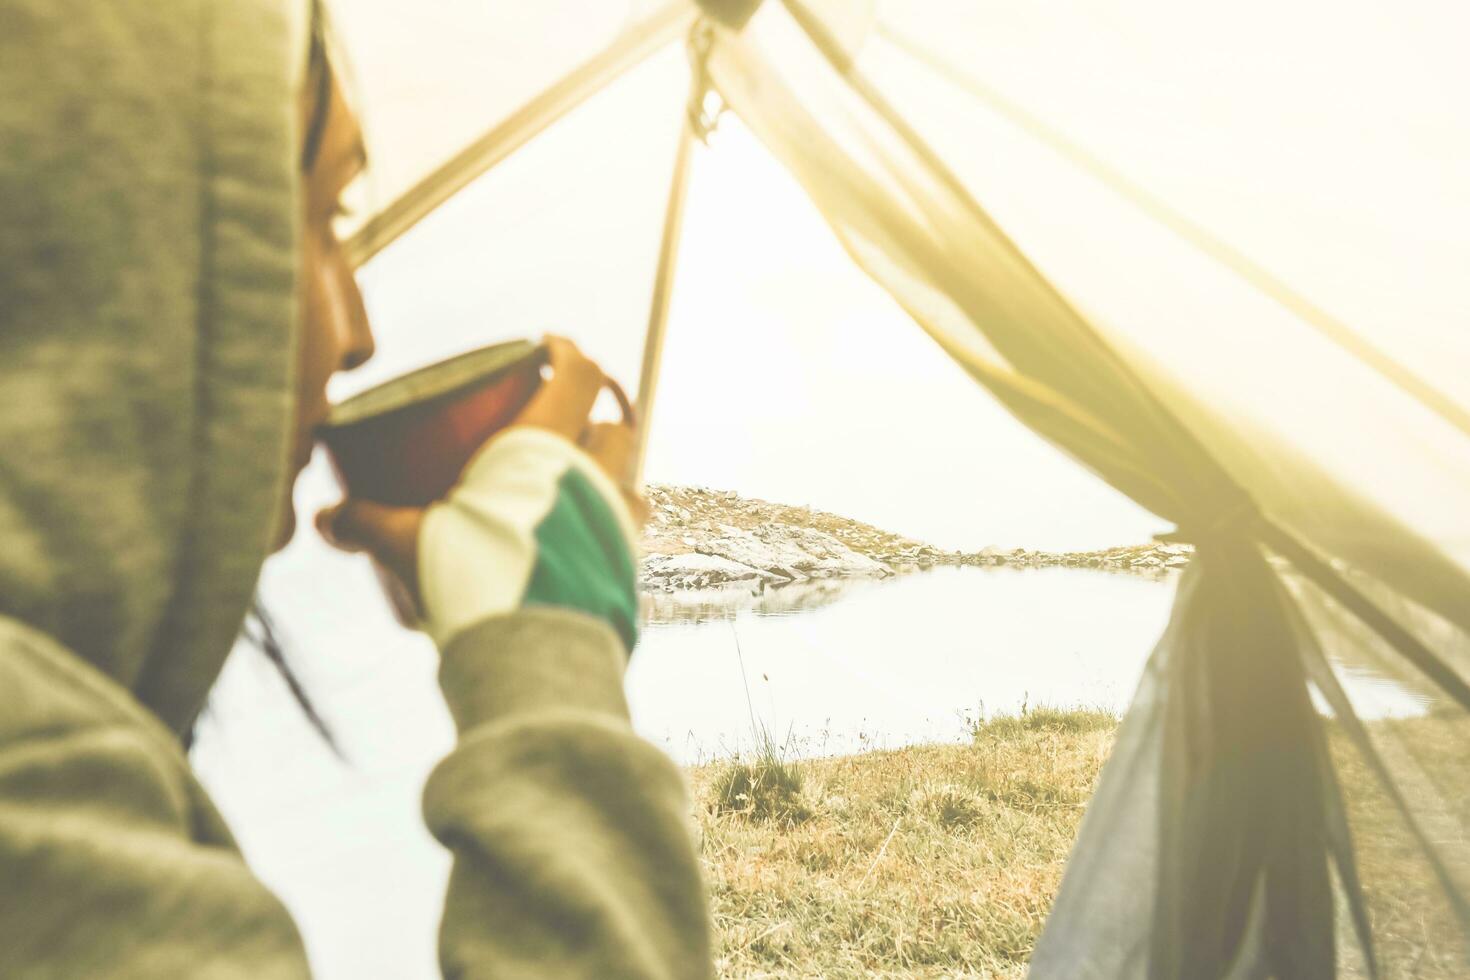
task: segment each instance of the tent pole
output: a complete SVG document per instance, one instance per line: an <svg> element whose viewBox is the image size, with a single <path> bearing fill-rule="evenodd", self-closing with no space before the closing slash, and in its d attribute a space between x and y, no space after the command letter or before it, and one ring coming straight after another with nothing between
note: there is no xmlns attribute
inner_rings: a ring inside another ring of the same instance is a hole
<svg viewBox="0 0 1470 980"><path fill-rule="evenodd" d="M627 71L679 36L698 17L698 8L681 0L670 0L663 7L627 31L622 38L557 81L418 182L357 230L345 244L350 263L358 268L453 195Z"/></svg>
<svg viewBox="0 0 1470 980"><path fill-rule="evenodd" d="M681 117L680 132L665 215L662 238L656 271L636 402L637 436L634 473L636 485L641 486L653 405L659 374L687 190L691 155L696 136L690 116L685 112ZM702 95L702 79L696 78L696 96Z"/></svg>

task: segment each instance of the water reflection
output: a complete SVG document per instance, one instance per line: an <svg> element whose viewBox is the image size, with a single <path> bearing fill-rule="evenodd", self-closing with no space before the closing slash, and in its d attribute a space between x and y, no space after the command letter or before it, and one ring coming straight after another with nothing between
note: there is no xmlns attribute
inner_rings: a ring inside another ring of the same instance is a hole
<svg viewBox="0 0 1470 980"><path fill-rule="evenodd" d="M1393 679L1381 672L1359 665L1334 661L1339 679L1354 711L1363 719L1404 718L1424 715L1437 704L1436 700L1418 686ZM1318 699L1313 699L1322 705L1326 714L1325 704Z"/></svg>
<svg viewBox="0 0 1470 980"><path fill-rule="evenodd" d="M743 582L721 587L687 591L655 592L644 596L645 624L656 627L679 624L690 625L734 619L743 612L764 616L778 616L813 611L843 599L848 599L882 584L884 579L815 579L776 586Z"/></svg>

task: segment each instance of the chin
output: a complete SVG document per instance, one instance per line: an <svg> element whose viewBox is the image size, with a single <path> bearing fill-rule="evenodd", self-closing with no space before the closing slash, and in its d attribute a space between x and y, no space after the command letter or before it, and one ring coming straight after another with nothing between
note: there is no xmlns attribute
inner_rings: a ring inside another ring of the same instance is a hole
<svg viewBox="0 0 1470 980"><path fill-rule="evenodd" d="M297 528L297 516L295 511L294 494L296 484L310 459L312 442L309 436L305 434L309 429L299 430L292 454L288 481L283 494L279 512L277 516L277 532L271 547L271 553L279 552L287 546L293 538Z"/></svg>
<svg viewBox="0 0 1470 980"><path fill-rule="evenodd" d="M276 553L284 549L293 538L297 527L297 520L292 500L288 496L278 520L276 535L271 547L271 553Z"/></svg>

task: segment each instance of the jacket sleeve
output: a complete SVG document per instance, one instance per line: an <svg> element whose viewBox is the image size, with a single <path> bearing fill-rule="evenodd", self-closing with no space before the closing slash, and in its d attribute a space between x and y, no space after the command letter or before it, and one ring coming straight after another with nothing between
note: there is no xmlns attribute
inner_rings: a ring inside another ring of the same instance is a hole
<svg viewBox="0 0 1470 980"><path fill-rule="evenodd" d="M440 938L441 961L446 977L702 978L712 974L707 906L695 851L687 792L680 772L662 752L633 734L622 689L626 652L617 631L603 618L555 606L532 607L489 619L460 633L444 648L440 679L459 732L458 746L434 771L425 790L425 814L430 829L455 857Z"/></svg>
<svg viewBox="0 0 1470 980"><path fill-rule="evenodd" d="M249 871L212 806L190 775L180 746L139 710L131 711L108 681L66 654L7 642L0 629L0 976L13 980L107 977L119 980L185 976L210 980L301 978L309 973L301 941L285 908Z"/></svg>

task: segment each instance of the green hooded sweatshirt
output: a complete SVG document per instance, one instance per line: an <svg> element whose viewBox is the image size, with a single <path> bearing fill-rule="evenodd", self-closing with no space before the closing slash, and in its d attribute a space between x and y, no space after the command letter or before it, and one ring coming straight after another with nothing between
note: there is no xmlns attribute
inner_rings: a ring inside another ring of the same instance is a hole
<svg viewBox="0 0 1470 980"><path fill-rule="evenodd" d="M299 935L282 905L251 873L180 749L244 620L284 491L294 348L297 161L290 6L285 0L160 3L151 0L0 0L0 978L296 978L309 972ZM451 977L701 977L710 974L708 924L682 779L672 763L632 733L622 692L623 641L602 619L544 607L495 618L463 631L443 652L441 678L460 741L428 781L423 808L430 829L455 857L440 936L442 970Z"/></svg>

